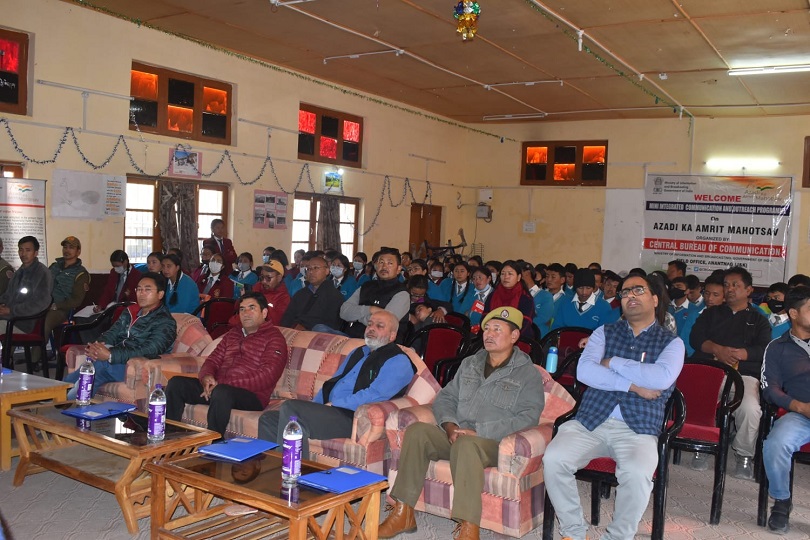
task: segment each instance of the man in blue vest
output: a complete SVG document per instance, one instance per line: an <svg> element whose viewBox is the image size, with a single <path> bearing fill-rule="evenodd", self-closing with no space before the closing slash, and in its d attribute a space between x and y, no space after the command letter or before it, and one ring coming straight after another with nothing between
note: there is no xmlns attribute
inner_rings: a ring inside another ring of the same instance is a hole
<svg viewBox="0 0 810 540"><path fill-rule="evenodd" d="M684 342L663 327L667 307L663 300L663 288L658 280L631 274L625 281L620 292L624 319L596 329L591 336L579 362L577 376L587 387L575 418L563 424L543 456L546 491L558 515L561 535L575 540L584 540L588 528L580 503L575 473L595 458L609 456L615 460L618 483L614 515L603 539L625 539L634 537L641 517L648 503L658 458L657 439L664 421L665 408L683 364L684 356Z"/></svg>

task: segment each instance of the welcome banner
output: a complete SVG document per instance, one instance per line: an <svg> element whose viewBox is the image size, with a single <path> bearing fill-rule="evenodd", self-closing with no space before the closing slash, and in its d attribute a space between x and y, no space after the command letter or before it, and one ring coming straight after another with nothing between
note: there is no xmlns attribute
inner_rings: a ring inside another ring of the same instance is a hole
<svg viewBox="0 0 810 540"><path fill-rule="evenodd" d="M723 176L703 176L648 174L646 179L643 242L640 266L648 270L666 269L668 261L678 259L687 263L687 273L696 275L703 281L714 269L740 265L751 272L755 285L766 286L785 279L785 275L792 197L792 179L787 177Z"/></svg>

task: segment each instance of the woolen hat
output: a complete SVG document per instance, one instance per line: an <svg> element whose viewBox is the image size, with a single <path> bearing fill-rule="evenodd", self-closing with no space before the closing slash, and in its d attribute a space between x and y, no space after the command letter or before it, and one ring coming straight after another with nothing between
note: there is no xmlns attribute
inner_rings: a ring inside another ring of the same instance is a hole
<svg viewBox="0 0 810 540"><path fill-rule="evenodd" d="M588 287L595 288L595 278L592 270L587 268L581 268L583 269L578 269L574 275L573 288L576 289L580 287Z"/></svg>

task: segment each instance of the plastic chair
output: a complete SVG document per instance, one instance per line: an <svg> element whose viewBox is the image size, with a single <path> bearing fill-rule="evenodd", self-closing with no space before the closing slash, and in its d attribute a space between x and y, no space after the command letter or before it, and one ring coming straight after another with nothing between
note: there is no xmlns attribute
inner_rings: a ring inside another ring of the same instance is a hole
<svg viewBox="0 0 810 540"><path fill-rule="evenodd" d="M726 458L731 441L732 414L740 405L744 390L743 381L737 370L719 362L708 360L691 359L686 361L675 385L684 395L687 405L686 420L682 429L672 442L674 451L673 463L679 463L681 450L711 454L715 456L715 466L710 517L710 524L719 524L721 514L726 474ZM730 397L733 389L734 398Z"/></svg>
<svg viewBox="0 0 810 540"><path fill-rule="evenodd" d="M27 373L32 374L34 370L31 354L31 347L41 347L41 360L43 377L49 377L48 359L46 352L47 344L50 336L45 334L45 319L51 307L49 307L34 315L11 318L7 322L6 331L0 338L3 344L2 363L4 367L13 368L13 353L15 348L19 346L24 348ZM23 321L31 321L35 321L35 325L32 331L28 333L14 333L14 327Z"/></svg>
<svg viewBox="0 0 810 540"><path fill-rule="evenodd" d="M444 323L437 323L425 327L415 332L405 345L409 347L413 347L425 363L432 373L438 360L462 356L465 352L469 334L459 327Z"/></svg>
<svg viewBox="0 0 810 540"><path fill-rule="evenodd" d="M576 387L576 363L570 355L577 352L582 352L583 349L579 347L579 343L582 339L591 335L592 330L584 327L563 327L551 331L539 341L542 349L542 356L545 358L550 347L555 346L558 348L558 358L560 359L557 370L552 375L553 379L568 389Z"/></svg>
<svg viewBox="0 0 810 540"><path fill-rule="evenodd" d="M535 340L521 335L516 345L520 350L529 355L535 365L539 365L545 368L545 358L541 344Z"/></svg>
<svg viewBox="0 0 810 540"><path fill-rule="evenodd" d="M757 478L759 485L757 516L757 524L763 527L767 525L767 520L769 496L768 491L769 483L762 462L762 444L769 434L776 419L787 413L785 409L780 408L761 399L763 413L760 422L760 429L757 443L756 462ZM794 473L795 463L810 464L810 443L802 446L798 451L793 453L793 465L790 472L790 490L793 495Z"/></svg>
<svg viewBox="0 0 810 540"><path fill-rule="evenodd" d="M683 395L676 387L666 405L664 425L658 439L658 465L654 474L653 501L652 540L663 540L669 465L669 452L672 439L680 430L686 418L686 407ZM605 489L619 486L615 475L616 463L611 458L601 457L593 460L585 467L574 474L578 480L591 482L591 522L594 526L599 524L600 497ZM553 540L555 511L549 497L545 496L542 540ZM574 417L579 406L579 401L575 408L557 419L554 425L553 434L555 436L560 425Z"/></svg>
<svg viewBox="0 0 810 540"><path fill-rule="evenodd" d="M192 314L200 316L204 326L211 336L213 340L227 332L230 327L228 323L229 319L234 315L236 308L236 300L231 298L211 298L199 306L195 310Z"/></svg>

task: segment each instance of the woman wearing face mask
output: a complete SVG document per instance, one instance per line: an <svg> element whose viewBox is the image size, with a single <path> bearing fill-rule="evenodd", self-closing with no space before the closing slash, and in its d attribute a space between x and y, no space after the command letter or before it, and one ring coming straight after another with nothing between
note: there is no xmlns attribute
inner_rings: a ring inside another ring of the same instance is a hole
<svg viewBox="0 0 810 540"><path fill-rule="evenodd" d="M103 291L98 303L93 309L94 313L99 313L112 304L120 302L135 301L135 289L142 275L140 272L130 265L128 255L122 250L116 250L110 255L110 260L112 267Z"/></svg>
<svg viewBox="0 0 810 540"><path fill-rule="evenodd" d="M451 289L452 279L445 279L444 274L444 266L442 262L438 261L435 261L429 264L430 271L428 275L428 278L432 284L429 288L430 294L435 298L441 299L445 301L449 301L451 294Z"/></svg>
<svg viewBox="0 0 810 540"><path fill-rule="evenodd" d="M521 278L522 269L520 264L512 260L508 260L503 263L500 276L500 281L493 292L487 299L485 303L484 313L488 313L496 308L510 306L520 310L524 316L523 324L521 330L521 335L533 338L532 322L535 315L533 299Z"/></svg>
<svg viewBox="0 0 810 540"><path fill-rule="evenodd" d="M262 264L267 264L271 260L273 252L277 250L271 246L267 246L269 247L264 248L262 255Z"/></svg>
<svg viewBox="0 0 810 540"><path fill-rule="evenodd" d="M357 252L353 258L352 267L352 273L358 288L364 283L370 279L370 278L366 276L365 269L368 259L367 255L363 252Z"/></svg>
<svg viewBox="0 0 810 540"><path fill-rule="evenodd" d="M209 275L209 266L208 266L213 254L211 248L206 246L201 249L201 265L194 270L191 275L194 282L198 284L198 287L206 281Z"/></svg>
<svg viewBox="0 0 810 540"><path fill-rule="evenodd" d="M330 268L331 278L335 286L341 293L345 300L349 298L358 287L357 282L349 269L350 268L348 258L344 255L340 254L333 259Z"/></svg>
<svg viewBox="0 0 810 540"><path fill-rule="evenodd" d="M492 281L491 283L494 288L498 284L500 276L500 272L502 268L502 264L498 261L493 260L488 262L483 266L490 272Z"/></svg>
<svg viewBox="0 0 810 540"><path fill-rule="evenodd" d="M258 278L255 272L252 271L253 261L252 253L246 252L239 255L236 269L231 275L231 279L235 284L233 297L239 299L245 291L250 291L254 285L258 282Z"/></svg>
<svg viewBox="0 0 810 540"><path fill-rule="evenodd" d="M224 258L219 254L213 254L208 264L209 274L202 282L198 283L199 293L204 296L204 301L213 298L232 298L234 294L234 282L230 279L222 274L224 267Z"/></svg>
<svg viewBox="0 0 810 540"><path fill-rule="evenodd" d="M167 287L164 299L165 304L171 313L192 313L199 305L199 290L190 277L182 272L180 258L174 254L169 254L164 256L161 262L162 274L167 280Z"/></svg>

